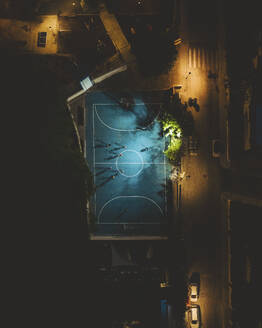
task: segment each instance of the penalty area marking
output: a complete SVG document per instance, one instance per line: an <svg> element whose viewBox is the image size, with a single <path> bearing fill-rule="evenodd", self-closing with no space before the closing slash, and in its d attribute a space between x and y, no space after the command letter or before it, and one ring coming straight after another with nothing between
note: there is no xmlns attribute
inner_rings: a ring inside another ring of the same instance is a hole
<svg viewBox="0 0 262 328"><path fill-rule="evenodd" d="M94 164L99 165L111 165L116 163L114 162L97 162ZM144 165L166 165L166 163L157 163L143 162ZM137 165L141 163L135 162L124 162L120 164L122 165L126 164L129 165Z"/></svg>
<svg viewBox="0 0 262 328"><path fill-rule="evenodd" d="M163 103L135 103L134 105L136 106L137 105L163 105ZM93 104L93 105L97 106L95 105L100 106L100 105L107 106L116 105L116 103L97 103Z"/></svg>
<svg viewBox="0 0 262 328"><path fill-rule="evenodd" d="M93 112L94 110L96 114L98 119L99 119L100 123L106 127L112 130L120 132L134 132L138 131L145 130L151 125L153 124L159 115L160 111L158 112L156 116L151 123L149 123L146 127L138 129L120 129L114 128L105 123L103 119L100 116L97 111L97 110L96 106L99 105L106 105L106 104L93 104ZM162 106L162 103L147 103L150 105L158 104ZM108 104L107 105L111 105L112 104ZM141 104L137 104L135 105L139 105ZM145 105L147 104L142 104Z"/></svg>
<svg viewBox="0 0 262 328"><path fill-rule="evenodd" d="M162 210L158 204L153 200L152 199L145 196L140 196L137 195L133 196L118 196L113 198L105 203L101 209L100 208L99 214L97 219L98 223L100 223L99 220L100 222L100 217L105 207L111 202L117 199L124 198L140 198L145 199L149 201L155 205L157 206L157 207L160 211L163 217L164 215L164 214Z"/></svg>

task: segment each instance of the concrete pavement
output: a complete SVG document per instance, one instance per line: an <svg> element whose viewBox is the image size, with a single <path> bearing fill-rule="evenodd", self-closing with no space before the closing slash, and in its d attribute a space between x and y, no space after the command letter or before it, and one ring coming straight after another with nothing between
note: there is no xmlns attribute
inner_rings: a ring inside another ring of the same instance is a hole
<svg viewBox="0 0 262 328"><path fill-rule="evenodd" d="M14 46L22 52L26 53L41 54L45 55L48 54L56 54L58 51L58 19L57 15L49 15L44 16L39 16L37 21L26 21L10 19L0 19L0 35L1 41ZM39 40L39 33L45 33L45 36Z"/></svg>
<svg viewBox="0 0 262 328"><path fill-rule="evenodd" d="M114 14L109 13L105 5L104 4L101 8L100 13L100 17L109 36L117 50L122 57L125 62L128 63L135 61L135 57L131 54L131 49L130 45L125 36Z"/></svg>

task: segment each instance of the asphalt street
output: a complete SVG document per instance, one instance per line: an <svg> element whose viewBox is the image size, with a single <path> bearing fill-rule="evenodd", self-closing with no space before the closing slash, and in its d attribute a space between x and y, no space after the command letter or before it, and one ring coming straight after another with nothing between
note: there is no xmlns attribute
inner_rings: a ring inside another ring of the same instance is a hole
<svg viewBox="0 0 262 328"><path fill-rule="evenodd" d="M202 323L202 327L225 327L225 303L224 290L225 274L224 253L225 242L224 223L220 211L221 177L220 160L212 157L211 144L213 139L220 137L220 125L221 109L219 100L224 97L223 93L225 92L221 67L224 64L219 56L219 52L222 45L218 41L218 34L217 25L219 12L216 7L208 5L204 0L196 2L191 0L181 2L181 36L184 41L181 46L177 66L178 76L175 83L182 85L180 96L183 102L188 102L188 98L196 98L199 105L199 111L190 106L195 122L196 137L199 141L200 146L197 156L187 155L182 158L182 170L188 178L181 181L181 209L184 219L185 240L187 259L188 278L194 272L198 272L200 276L200 297L198 302L200 306Z"/></svg>

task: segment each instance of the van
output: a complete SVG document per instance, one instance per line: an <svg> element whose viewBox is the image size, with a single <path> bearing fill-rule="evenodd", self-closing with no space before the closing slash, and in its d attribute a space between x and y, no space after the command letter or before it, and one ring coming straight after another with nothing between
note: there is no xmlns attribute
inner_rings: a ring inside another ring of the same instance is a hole
<svg viewBox="0 0 262 328"><path fill-rule="evenodd" d="M195 306L191 306L189 310L189 319L190 327L193 328L199 328L200 326L200 307L197 305L193 305Z"/></svg>

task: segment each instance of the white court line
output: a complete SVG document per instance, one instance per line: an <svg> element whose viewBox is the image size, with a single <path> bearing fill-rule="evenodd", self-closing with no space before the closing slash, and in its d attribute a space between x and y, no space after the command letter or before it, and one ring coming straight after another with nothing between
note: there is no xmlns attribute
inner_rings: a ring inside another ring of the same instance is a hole
<svg viewBox="0 0 262 328"><path fill-rule="evenodd" d="M135 103L134 106L139 105L161 105L164 103ZM96 105L94 106L99 105L97 106L102 105L104 106L107 105L109 106L116 105L116 103L105 103L107 104L100 103L96 103L94 104L93 105L93 106Z"/></svg>
<svg viewBox="0 0 262 328"><path fill-rule="evenodd" d="M93 110L93 160L94 176L94 184L96 187L96 178L95 180L96 175L96 171L95 166L96 166L95 161L95 132L94 128L95 130L94 119L94 107ZM95 217L96 215L96 190L95 192L94 198L95 200Z"/></svg>
<svg viewBox="0 0 262 328"><path fill-rule="evenodd" d="M112 222L103 222L99 224L102 224L100 225L105 224L112 224L117 225L115 224L121 225L125 224L126 225L130 224L131 226L131 224L133 225L137 224L136 225L140 224L138 225L147 224L158 224L160 225L164 223L156 222L124 222L118 223L114 222L110 223Z"/></svg>
<svg viewBox="0 0 262 328"><path fill-rule="evenodd" d="M165 213L167 216L167 185L166 187L167 182L166 169L166 165L164 165L164 170L165 174L164 172L165 180ZM165 161L166 163L165 159L165 155L164 158L164 164L166 164Z"/></svg>
<svg viewBox="0 0 262 328"><path fill-rule="evenodd" d="M105 203L102 208L101 207L97 220L99 224L99 221L101 214L106 206L111 202L117 199L122 198L139 198L146 199L156 205L160 211L163 216L164 216L164 214L162 210L158 204L153 200L150 198L143 196L133 195L135 196L118 196L113 198Z"/></svg>
<svg viewBox="0 0 262 328"><path fill-rule="evenodd" d="M94 184L95 182L95 172L96 174L95 166L98 165L110 165L115 164L115 162L107 163L109 162L103 163L105 162L95 162L95 128L94 119L95 111L98 118L102 124L106 126L110 129L115 130L120 132L141 131L141 129L131 130L125 130L115 129L111 127L104 123L100 117L97 112L96 105L115 105L113 104L114 103L110 104L106 103L108 104L93 104L93 150L94 154L93 158L94 170ZM104 224L162 224L157 222L145 223L133 223L129 222L125 223L107 223L99 222L100 217L103 210L108 204L109 203L115 199L120 198L127 198L125 197L134 198L143 198L148 200L154 203L159 209L162 215L164 216L164 214L161 208L153 199L143 196L119 196L112 199L103 205L103 206L100 211L97 219L97 223ZM152 163L146 162L143 164L148 165L165 165L165 205L166 206L165 210L167 214L166 188L166 166L165 155L164 157L164 163ZM141 103L137 104L134 105L161 105L161 107L163 103ZM154 123L160 112L160 110L154 119L147 127L143 128L143 130L148 128L150 125ZM142 163L128 162L126 163L122 163L120 164L124 164L137 165ZM95 193L95 216L96 214L96 191ZM165 139L162 140L165 142Z"/></svg>
<svg viewBox="0 0 262 328"><path fill-rule="evenodd" d="M100 116L97 112L97 110L95 106L95 111L98 118L101 123L102 124L106 127L112 130L119 132L134 132L138 131L145 130L151 125L152 125L158 116L160 112L158 112L158 113L151 123L150 123L145 127L138 129L120 129L114 128L110 126L103 121Z"/></svg>
<svg viewBox="0 0 262 328"><path fill-rule="evenodd" d="M97 162L94 164L99 165L109 165L116 164L116 162ZM119 165L127 164L130 165L138 165L140 164L141 166L141 162L127 162L125 163L120 163ZM166 165L165 161L164 163L155 163L143 162L143 164L154 165Z"/></svg>

